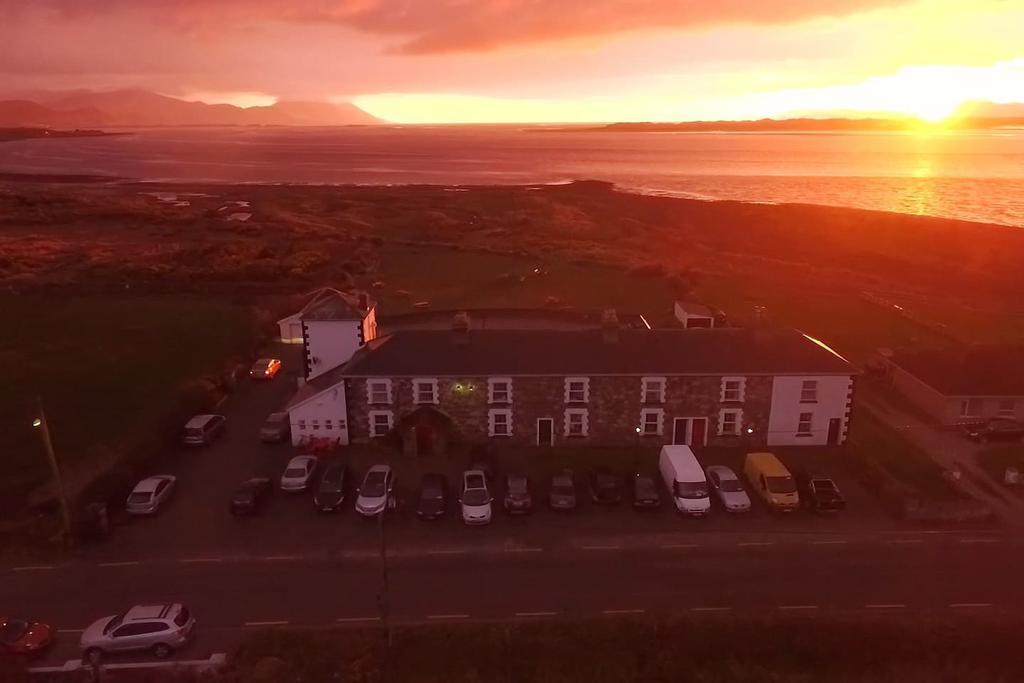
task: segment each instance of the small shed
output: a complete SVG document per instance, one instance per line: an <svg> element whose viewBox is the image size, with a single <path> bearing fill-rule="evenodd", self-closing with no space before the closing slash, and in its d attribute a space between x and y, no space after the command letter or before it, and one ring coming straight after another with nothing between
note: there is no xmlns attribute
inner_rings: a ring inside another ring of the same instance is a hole
<svg viewBox="0 0 1024 683"><path fill-rule="evenodd" d="M714 328L716 325L714 312L708 307L702 304L690 302L676 301L674 305L674 315L684 328L688 329L693 328Z"/></svg>

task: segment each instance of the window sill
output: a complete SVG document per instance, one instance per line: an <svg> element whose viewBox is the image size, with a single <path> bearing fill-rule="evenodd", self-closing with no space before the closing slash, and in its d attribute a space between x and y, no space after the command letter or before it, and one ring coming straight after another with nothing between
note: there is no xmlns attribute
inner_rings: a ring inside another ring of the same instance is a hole
<svg viewBox="0 0 1024 683"><path fill-rule="evenodd" d="M512 401L510 400L501 401L495 400L496 401L491 401L487 404L491 406L508 407L512 407Z"/></svg>
<svg viewBox="0 0 1024 683"><path fill-rule="evenodd" d="M497 438L499 439L510 438L512 435L509 433L505 434L490 434L489 436L492 438Z"/></svg>
<svg viewBox="0 0 1024 683"><path fill-rule="evenodd" d="M567 434L564 438L571 439L581 439L586 438L587 434Z"/></svg>
<svg viewBox="0 0 1024 683"><path fill-rule="evenodd" d="M801 438L808 437L812 437L815 435L812 433L804 433L800 432L802 433L797 433L796 432L795 437Z"/></svg>
<svg viewBox="0 0 1024 683"><path fill-rule="evenodd" d="M800 400L799 403L802 404L817 404L818 400L814 399L816 400Z"/></svg>

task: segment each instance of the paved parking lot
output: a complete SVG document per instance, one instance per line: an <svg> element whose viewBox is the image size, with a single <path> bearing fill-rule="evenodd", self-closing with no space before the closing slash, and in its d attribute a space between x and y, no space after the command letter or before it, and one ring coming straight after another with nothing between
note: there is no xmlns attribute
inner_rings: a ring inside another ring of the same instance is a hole
<svg viewBox="0 0 1024 683"><path fill-rule="evenodd" d="M354 551L371 552L380 546L377 524L361 519L353 511L351 494L338 514L319 514L313 508L310 494L288 494L277 491L262 515L238 519L227 512L230 494L241 481L259 474L276 480L295 451L288 444L270 445L261 443L255 434L266 415L283 406L294 391L299 362L299 347L279 345L268 352L284 359L284 370L271 382L244 381L222 407L229 420L226 434L210 447L182 450L170 472L178 477L178 490L166 508L154 517L125 520L117 525L111 538L84 551L89 558L114 561L154 558L203 558L233 556L285 556ZM847 476L844 468L834 461L835 455L815 450L783 454L784 460L833 475L848 501L848 510L837 516L821 517L802 511L784 516L772 513L756 500L749 514L731 515L716 506L705 519L687 519L677 513L664 492L660 510L635 512L629 504L629 494L621 505L606 507L591 503L585 489L585 471L577 470L579 507L572 513L555 513L546 508L547 473L555 466L540 449L527 456L537 459L524 464L533 476L534 513L524 517L508 517L497 507L492 525L467 529L451 509L447 518L432 523L417 520L413 510L420 471L445 471L453 489L468 459L465 455L416 462L392 450L357 446L343 452L357 480L371 462L388 461L396 467L400 508L387 519L388 544L396 552L432 552L463 543L479 547L512 547L605 546L671 543L686 535L707 540L720 535L752 544L765 535L836 534L868 535L903 530L907 525L887 517L875 499ZM727 464L740 472L740 450L697 453L703 464ZM653 450L646 469L653 470L656 459ZM619 469L625 476L631 462ZM502 491L494 490L497 504Z"/></svg>

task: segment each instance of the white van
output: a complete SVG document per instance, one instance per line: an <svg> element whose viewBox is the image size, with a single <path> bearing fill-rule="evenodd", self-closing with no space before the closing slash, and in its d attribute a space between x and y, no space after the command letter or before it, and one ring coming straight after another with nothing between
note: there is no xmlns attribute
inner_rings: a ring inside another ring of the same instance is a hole
<svg viewBox="0 0 1024 683"><path fill-rule="evenodd" d="M709 512L711 504L708 485L704 471L691 449L685 445L668 445L661 448L659 460L659 468L663 481L679 511L690 516L704 516Z"/></svg>

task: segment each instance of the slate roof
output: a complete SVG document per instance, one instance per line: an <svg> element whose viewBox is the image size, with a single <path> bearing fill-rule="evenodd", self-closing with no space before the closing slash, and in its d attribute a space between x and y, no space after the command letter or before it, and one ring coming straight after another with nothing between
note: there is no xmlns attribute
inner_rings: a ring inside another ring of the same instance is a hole
<svg viewBox="0 0 1024 683"><path fill-rule="evenodd" d="M314 301L303 309L300 317L304 320L361 320L366 317L367 311L359 306L359 302L357 296L338 291L333 292Z"/></svg>
<svg viewBox="0 0 1024 683"><path fill-rule="evenodd" d="M898 354L892 362L946 396L1024 396L1024 344L978 346L931 350L908 354Z"/></svg>
<svg viewBox="0 0 1024 683"><path fill-rule="evenodd" d="M346 364L343 364L312 379L306 381L292 397L288 402L285 408L287 410L311 398L336 385L345 378L345 374Z"/></svg>
<svg viewBox="0 0 1024 683"><path fill-rule="evenodd" d="M468 343L460 344L452 331L404 330L372 341L354 355L335 377L398 376L638 375L854 374L852 366L835 353L794 331L755 332L736 328L688 330L668 329L643 330L620 329L617 342L605 342L602 331L473 330L468 334Z"/></svg>

